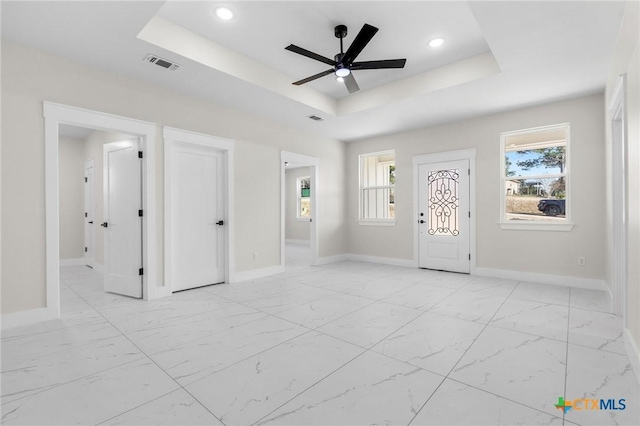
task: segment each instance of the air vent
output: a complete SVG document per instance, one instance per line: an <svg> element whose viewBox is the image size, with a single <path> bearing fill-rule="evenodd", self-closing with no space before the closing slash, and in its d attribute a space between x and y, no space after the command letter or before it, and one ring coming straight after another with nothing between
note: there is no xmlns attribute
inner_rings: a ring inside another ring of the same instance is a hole
<svg viewBox="0 0 640 426"><path fill-rule="evenodd" d="M180 65L159 57L158 56L149 54L144 60L151 63L170 70L174 71L180 68Z"/></svg>
<svg viewBox="0 0 640 426"><path fill-rule="evenodd" d="M307 117L310 119L316 121L324 121L324 119L315 115L311 115Z"/></svg>

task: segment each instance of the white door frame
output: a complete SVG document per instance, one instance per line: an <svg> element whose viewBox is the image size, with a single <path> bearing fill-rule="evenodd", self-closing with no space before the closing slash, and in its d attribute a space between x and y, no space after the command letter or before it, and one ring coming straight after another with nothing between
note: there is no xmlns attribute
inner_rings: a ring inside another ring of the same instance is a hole
<svg viewBox="0 0 640 426"><path fill-rule="evenodd" d="M89 189L91 193L91 201L90 205L91 213L91 219L94 223L89 227L91 235L90 240L90 244L87 244L87 221L88 217L85 218L84 235L85 250L84 261L86 266L94 267L95 259L95 226L97 225L95 222L95 195L93 178L95 179L95 163L93 157L84 162L84 167L85 179L87 179L87 170L92 169L92 182L85 182L84 192L85 196L85 213L87 213L87 183L89 183ZM90 250L91 256L90 266L87 262L87 257Z"/></svg>
<svg viewBox="0 0 640 426"><path fill-rule="evenodd" d="M286 198L285 172L285 163L295 163L302 164L310 168L311 194L310 200L311 206L310 239L311 265L314 266L318 264L318 249L317 226L319 222L318 196L319 184L318 180L319 170L319 158L286 151L281 151L281 244L280 267L284 272L285 264L285 238L286 210L285 200Z"/></svg>
<svg viewBox="0 0 640 426"><path fill-rule="evenodd" d="M154 150L156 128L156 124L119 116L45 101L43 105L44 125L45 161L45 232L47 319L55 319L60 317L59 252L59 166L58 162L59 146L59 125L64 124L106 131L113 131L141 137L143 154L143 207L144 211L143 224L143 266L145 273L143 277L143 299L150 300L158 297L156 271L155 192L155 154Z"/></svg>
<svg viewBox="0 0 640 426"><path fill-rule="evenodd" d="M627 165L626 161L627 149L626 108L625 102L626 82L626 76L621 74L618 78L609 106L612 147L612 184L611 188L612 198L613 244L613 283L612 287L614 312L618 315L625 317L625 305L627 278L627 189Z"/></svg>
<svg viewBox="0 0 640 426"><path fill-rule="evenodd" d="M163 288L164 296L172 293L171 273L172 255L172 204L171 189L172 179L171 174L173 157L172 150L175 145L212 148L221 151L224 157L223 185L225 210L224 218L225 260L225 283L235 282L235 236L234 209L234 151L235 145L233 141L212 136L164 126L163 130L164 146L164 232L164 274L165 284Z"/></svg>
<svg viewBox="0 0 640 426"><path fill-rule="evenodd" d="M414 224L413 228L414 248L413 262L415 267L419 267L419 199L420 195L419 190L419 165L428 164L460 160L469 160L470 176L469 182L470 190L470 202L469 206L471 214L470 223L470 274L474 276L476 267L476 184L475 165L476 151L474 147L470 149L435 153L431 154L417 155L413 157L413 177L414 185L413 214Z"/></svg>

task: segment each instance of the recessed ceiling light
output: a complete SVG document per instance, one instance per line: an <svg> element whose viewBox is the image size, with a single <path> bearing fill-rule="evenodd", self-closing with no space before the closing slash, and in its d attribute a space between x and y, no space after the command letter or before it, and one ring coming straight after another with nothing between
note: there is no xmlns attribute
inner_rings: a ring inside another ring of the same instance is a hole
<svg viewBox="0 0 640 426"><path fill-rule="evenodd" d="M444 43L444 39L442 38L435 38L431 40L430 40L428 44L430 47L434 48L442 46Z"/></svg>
<svg viewBox="0 0 640 426"><path fill-rule="evenodd" d="M233 19L234 15L233 11L226 7L220 7L216 8L215 12L218 17L223 20L228 20Z"/></svg>

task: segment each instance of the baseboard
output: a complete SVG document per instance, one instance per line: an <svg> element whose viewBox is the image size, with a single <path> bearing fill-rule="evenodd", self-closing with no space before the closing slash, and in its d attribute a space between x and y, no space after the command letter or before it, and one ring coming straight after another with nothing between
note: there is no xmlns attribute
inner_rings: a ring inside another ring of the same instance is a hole
<svg viewBox="0 0 640 426"><path fill-rule="evenodd" d="M365 262L371 263L375 263L387 265L405 267L418 267L414 260L400 259L396 258L380 257L363 255L355 254L347 254L347 260Z"/></svg>
<svg viewBox="0 0 640 426"><path fill-rule="evenodd" d="M285 242L287 244L297 244L310 246L310 240L306 240L290 239L286 239Z"/></svg>
<svg viewBox="0 0 640 426"><path fill-rule="evenodd" d="M283 273L285 270L283 266L279 265L275 266L247 271L236 272L234 277L233 282L237 282L248 281L261 278L272 275Z"/></svg>
<svg viewBox="0 0 640 426"><path fill-rule="evenodd" d="M637 345L628 328L624 328L624 340L626 351L631 363L634 372L639 385L640 385L640 352Z"/></svg>
<svg viewBox="0 0 640 426"><path fill-rule="evenodd" d="M60 267L71 266L83 266L84 264L84 258L73 258L69 259L60 259L59 265Z"/></svg>
<svg viewBox="0 0 640 426"><path fill-rule="evenodd" d="M474 273L476 275L486 277L506 279L564 286L594 290L607 291L608 289L604 281L605 280L566 276L546 274L518 271L476 267Z"/></svg>
<svg viewBox="0 0 640 426"><path fill-rule="evenodd" d="M38 308L29 310L6 314L1 315L1 329L3 330L37 323L47 321L49 317L47 308Z"/></svg>
<svg viewBox="0 0 640 426"><path fill-rule="evenodd" d="M322 257L317 258L316 266L326 265L329 264L336 263L349 260L348 255L346 254L341 254L339 255L338 255Z"/></svg>

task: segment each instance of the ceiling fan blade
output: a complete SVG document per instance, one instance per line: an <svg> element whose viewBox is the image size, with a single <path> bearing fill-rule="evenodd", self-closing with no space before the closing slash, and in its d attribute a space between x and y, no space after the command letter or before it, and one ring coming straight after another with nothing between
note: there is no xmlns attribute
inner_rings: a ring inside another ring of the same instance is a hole
<svg viewBox="0 0 640 426"><path fill-rule="evenodd" d="M292 44L291 44L284 49L291 51L307 57L327 64L333 66L337 64L334 60L330 59L300 47Z"/></svg>
<svg viewBox="0 0 640 426"><path fill-rule="evenodd" d="M391 60L381 60L371 61L357 62L352 64L351 69L353 70L376 69L399 68L404 68L407 59L393 59Z"/></svg>
<svg viewBox="0 0 640 426"><path fill-rule="evenodd" d="M343 78L345 86L349 92L350 93L354 93L360 90L360 89L353 75L353 73L350 73L350 74Z"/></svg>
<svg viewBox="0 0 640 426"><path fill-rule="evenodd" d="M377 32L378 28L365 23L361 30L357 35L352 43L345 53L342 59L342 64L348 65L352 63L370 41Z"/></svg>
<svg viewBox="0 0 640 426"><path fill-rule="evenodd" d="M322 77L333 73L335 69L330 69L320 73L295 82L291 84L297 85L301 85L317 79Z"/></svg>

